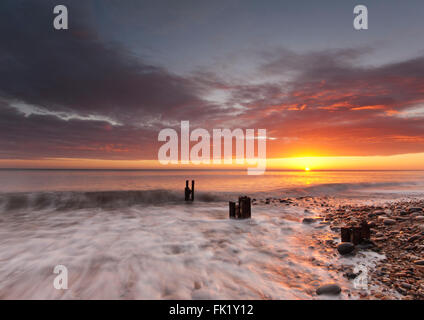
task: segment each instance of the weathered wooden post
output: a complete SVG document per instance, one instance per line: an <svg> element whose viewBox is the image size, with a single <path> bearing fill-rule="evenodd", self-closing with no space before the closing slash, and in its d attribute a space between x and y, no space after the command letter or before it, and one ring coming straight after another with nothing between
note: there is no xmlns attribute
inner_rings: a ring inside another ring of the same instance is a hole
<svg viewBox="0 0 424 320"><path fill-rule="evenodd" d="M342 227L341 230L341 241L344 242L351 242L355 245L357 245L361 243L365 240L370 240L370 234L371 236L370 228L369 224L364 220L362 220L360 226L346 227Z"/></svg>
<svg viewBox="0 0 424 320"><path fill-rule="evenodd" d="M351 237L352 235L351 228L343 227L341 229L341 242L351 242Z"/></svg>
<svg viewBox="0 0 424 320"><path fill-rule="evenodd" d="M195 182L196 181L192 180L192 189L189 188L189 180L186 180L185 195L185 201L194 201L194 186Z"/></svg>
<svg viewBox="0 0 424 320"><path fill-rule="evenodd" d="M186 180L185 195L185 201L189 201L190 199L190 194L191 192L189 188L189 180Z"/></svg>
<svg viewBox="0 0 424 320"><path fill-rule="evenodd" d="M235 219L236 217L236 203L230 201L229 204L229 215L230 219Z"/></svg>
<svg viewBox="0 0 424 320"><path fill-rule="evenodd" d="M194 188L195 182L193 179L192 182L191 187L192 185L191 192L191 201L194 201Z"/></svg>
<svg viewBox="0 0 424 320"><path fill-rule="evenodd" d="M371 236L370 227L367 222L367 221L363 220L361 223L361 236L362 240L370 240L370 234Z"/></svg>
<svg viewBox="0 0 424 320"><path fill-rule="evenodd" d="M241 219L247 219L251 218L251 200L249 197L243 196L245 197L239 197L240 216L238 217Z"/></svg>
<svg viewBox="0 0 424 320"><path fill-rule="evenodd" d="M238 203L233 202L229 201L229 217L232 219L246 219L251 218L251 199L248 197L243 196L245 197L239 197L238 202Z"/></svg>
<svg viewBox="0 0 424 320"><path fill-rule="evenodd" d="M357 245L361 243L362 239L362 228L360 227L353 227L352 230L352 240L351 242L355 245Z"/></svg>

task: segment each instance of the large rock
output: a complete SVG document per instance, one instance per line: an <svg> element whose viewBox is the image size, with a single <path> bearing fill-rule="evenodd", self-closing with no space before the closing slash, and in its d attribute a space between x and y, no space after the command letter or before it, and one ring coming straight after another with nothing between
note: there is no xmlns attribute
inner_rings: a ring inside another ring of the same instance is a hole
<svg viewBox="0 0 424 320"><path fill-rule="evenodd" d="M341 242L337 247L338 252L342 255L346 255L352 253L354 251L355 247L353 243L349 242Z"/></svg>
<svg viewBox="0 0 424 320"><path fill-rule="evenodd" d="M316 290L316 293L319 295L336 295L340 294L341 290L340 286L339 286L336 284L327 284L320 287Z"/></svg>

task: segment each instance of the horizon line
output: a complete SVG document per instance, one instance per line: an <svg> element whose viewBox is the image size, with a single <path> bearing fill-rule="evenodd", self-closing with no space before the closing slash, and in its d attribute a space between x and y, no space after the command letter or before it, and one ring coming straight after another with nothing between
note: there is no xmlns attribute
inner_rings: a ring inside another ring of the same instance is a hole
<svg viewBox="0 0 424 320"><path fill-rule="evenodd" d="M245 172L247 168L225 169L207 169L193 168L195 169L183 168L179 169L175 168L171 169L159 168L139 168L141 169L131 168L126 169L124 168L1 168L0 166L0 171L200 171L241 171ZM392 171L404 172L419 171L424 171L424 169L312 169L308 171L301 169L268 169L264 172L279 172L283 171L288 172L313 172L350 171L350 172L361 171L367 172L374 171Z"/></svg>

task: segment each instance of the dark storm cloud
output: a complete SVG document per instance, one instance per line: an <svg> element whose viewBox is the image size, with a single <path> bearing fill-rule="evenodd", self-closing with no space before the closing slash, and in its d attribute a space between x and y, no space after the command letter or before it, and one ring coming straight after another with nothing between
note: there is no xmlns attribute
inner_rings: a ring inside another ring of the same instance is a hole
<svg viewBox="0 0 424 320"><path fill-rule="evenodd" d="M61 1L69 10L69 30L57 31L53 28L53 11L56 1L6 0L1 2L0 37L0 158L74 157L85 158L127 159L156 158L158 131L164 127L178 124L179 119L202 120L216 118L222 112L219 107L203 100L199 96L205 89L205 85L170 73L160 67L147 64L135 57L123 47L100 38L89 21L92 13L89 1ZM23 104L41 109L43 114L25 114L12 106ZM59 114L75 117L67 120L60 119ZM110 126L117 121L120 125ZM106 117L113 121L103 121Z"/></svg>
<svg viewBox="0 0 424 320"><path fill-rule="evenodd" d="M108 122L80 120L76 119L65 121L53 116L44 116L36 115L24 116L15 109L0 102L0 159L28 159L51 158L64 158L68 157L102 159L124 159L128 160L152 158L156 157L157 147L155 143L157 139L156 133L146 129L129 126L112 126Z"/></svg>
<svg viewBox="0 0 424 320"><path fill-rule="evenodd" d="M68 6L70 17L70 29L65 31L56 31L53 27L53 11L56 1L32 1L7 0L1 2L0 37L0 94L5 98L22 101L28 104L37 105L49 110L73 112L82 115L101 115L110 117L124 123L142 121L144 116L154 114L164 118L179 114L182 109L212 108L199 98L200 88L192 81L169 73L162 68L146 64L132 55L119 45L102 41L86 21L90 11L89 0L83 4L73 1L60 2Z"/></svg>

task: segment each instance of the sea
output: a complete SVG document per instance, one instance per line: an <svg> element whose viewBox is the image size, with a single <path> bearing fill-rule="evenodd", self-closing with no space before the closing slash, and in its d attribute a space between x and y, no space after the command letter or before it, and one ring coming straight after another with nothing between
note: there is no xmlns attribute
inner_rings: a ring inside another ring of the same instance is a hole
<svg viewBox="0 0 424 320"><path fill-rule="evenodd" d="M343 275L333 270L333 266L363 264L370 268L385 257L372 252L366 253L361 257L343 258L321 244L327 241L339 241L337 236L325 225L317 227L302 223L303 217L319 215L321 209L312 205L281 205L279 201L268 204L263 199L292 199L319 198L336 203L357 202L373 204L404 199L422 198L424 194L424 171L267 171L264 175L250 176L244 171L204 170L0 170L0 299L334 299L335 297L316 296L315 289L325 283L338 283L343 289L337 299L357 299L360 293ZM252 218L247 220L233 220L228 218L228 201L236 201L242 194L251 197L255 203L252 207ZM58 274L53 271L58 265L67 267L67 289L57 289L54 284ZM195 180L194 201L184 202L185 180Z"/></svg>

